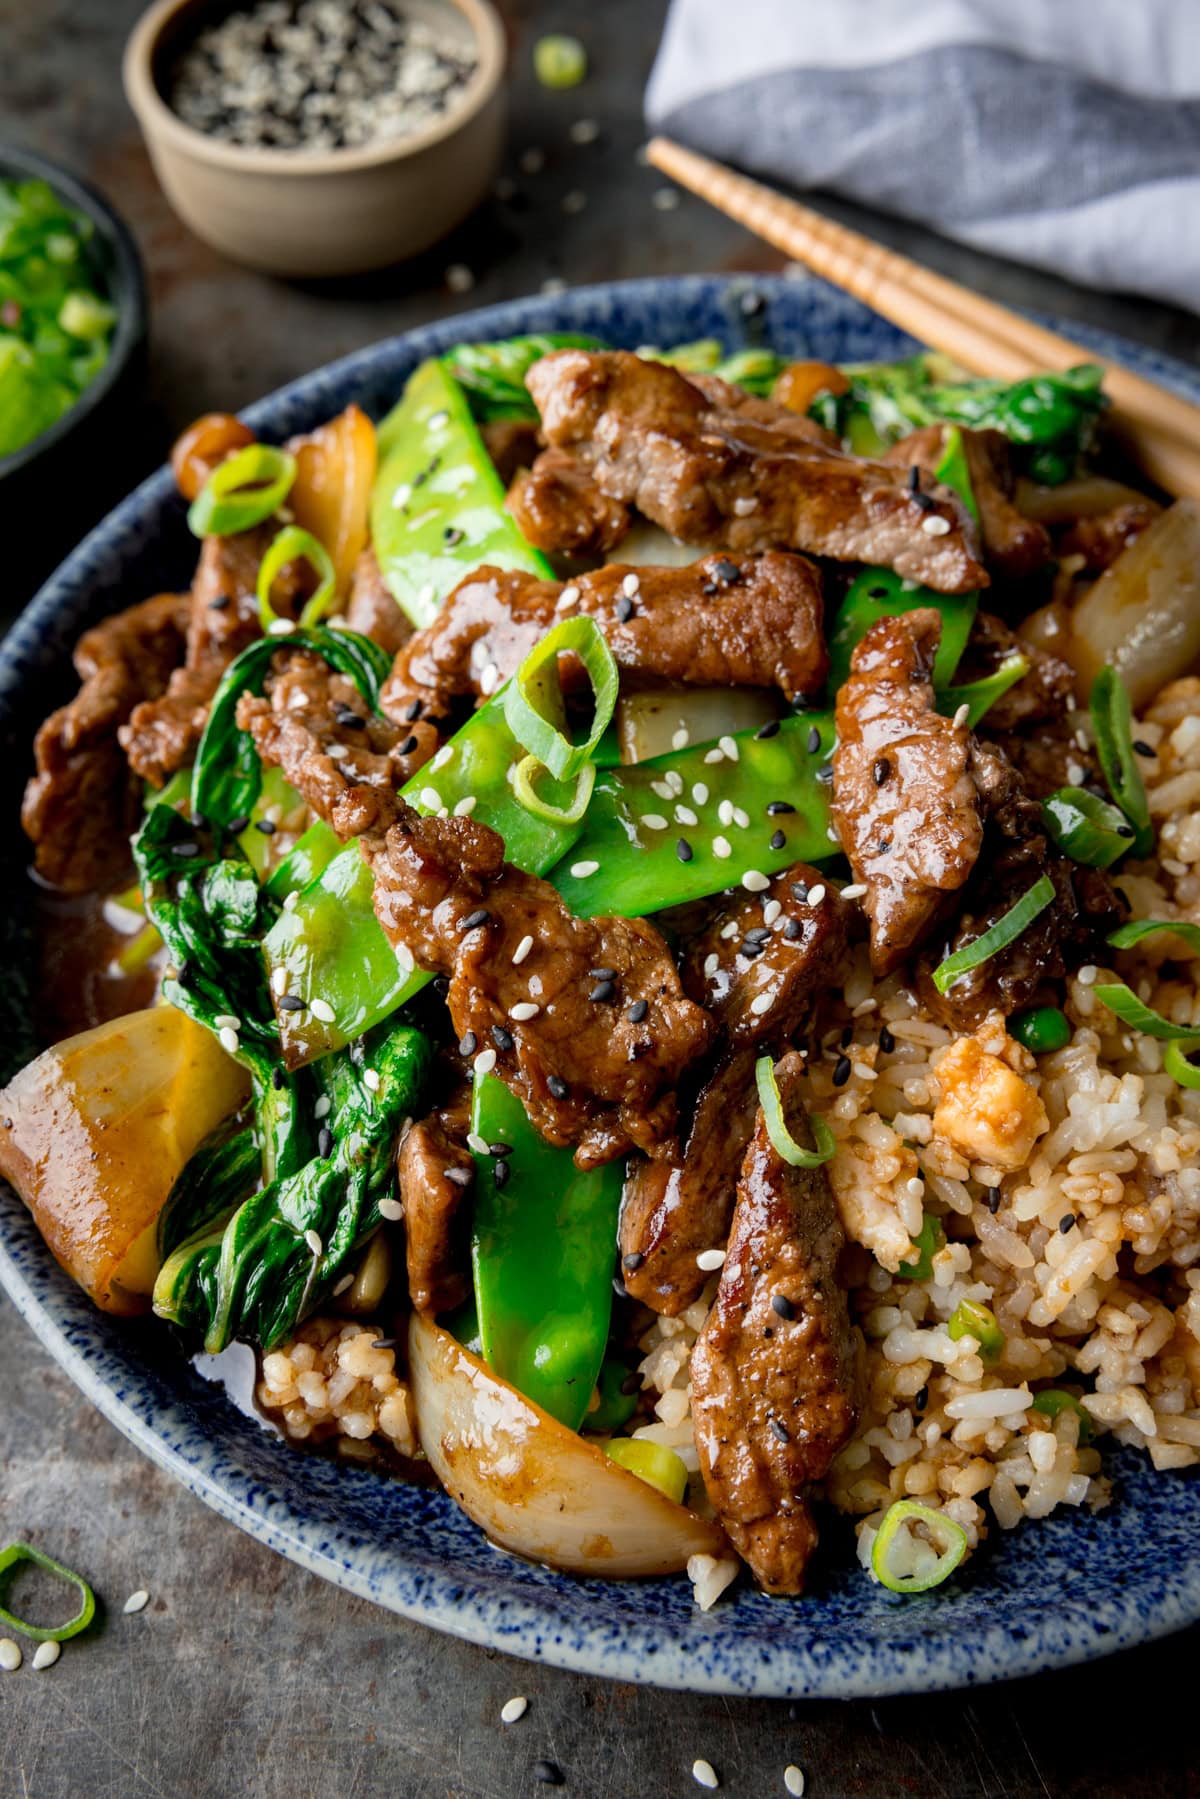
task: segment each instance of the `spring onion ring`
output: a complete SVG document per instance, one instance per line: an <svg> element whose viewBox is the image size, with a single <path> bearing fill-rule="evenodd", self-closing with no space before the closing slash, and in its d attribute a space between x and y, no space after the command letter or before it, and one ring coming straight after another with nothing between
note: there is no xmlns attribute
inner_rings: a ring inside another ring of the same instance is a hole
<svg viewBox="0 0 1200 1799"><path fill-rule="evenodd" d="M943 1583L963 1559L967 1549L967 1536L961 1526L940 1511L911 1500L899 1500L888 1507L871 1548L871 1568L878 1581L890 1591L901 1593L924 1592ZM900 1547L900 1537L912 1524L920 1524L935 1541L940 1536L942 1546L932 1569L926 1575L894 1573L891 1566L892 1558Z"/></svg>
<svg viewBox="0 0 1200 1799"><path fill-rule="evenodd" d="M1118 808L1079 787L1064 786L1049 794L1041 803L1042 821L1050 838L1076 863L1097 868L1108 868L1132 847L1136 833Z"/></svg>
<svg viewBox="0 0 1200 1799"><path fill-rule="evenodd" d="M1131 848L1139 858L1148 855L1153 848L1154 835L1145 788L1133 746L1132 710L1129 692L1120 674L1109 664L1105 664L1096 676L1092 686L1089 701L1101 769L1112 797L1136 830Z"/></svg>
<svg viewBox="0 0 1200 1799"><path fill-rule="evenodd" d="M53 1627L38 1626L21 1619L0 1603L0 1623L9 1626L38 1641L64 1642L85 1631L93 1619L96 1607L95 1593L81 1576L33 1546L15 1541L0 1551L0 1595L5 1593L13 1571L22 1564L31 1563L77 1588L81 1596L80 1609L66 1623Z"/></svg>
<svg viewBox="0 0 1200 1799"><path fill-rule="evenodd" d="M1200 958L1200 925L1186 921L1177 921L1150 919L1142 919L1128 922L1109 935L1107 941L1110 946L1119 949L1129 948L1150 937L1163 932L1172 933L1186 943L1196 956Z"/></svg>
<svg viewBox="0 0 1200 1799"><path fill-rule="evenodd" d="M583 615L565 619L551 630L527 656L505 691L505 719L514 737L529 754L537 758L557 780L570 780L589 761L612 717L618 693L618 668L601 630L593 619ZM591 732L585 740L575 745L567 734L567 721L557 662L560 653L573 653L584 666L593 690L594 712Z"/></svg>
<svg viewBox="0 0 1200 1799"><path fill-rule="evenodd" d="M1099 1001L1130 1027L1163 1042L1180 1041L1200 1045L1200 1025L1178 1025L1167 1019L1141 1001L1124 982L1096 984L1092 990Z"/></svg>
<svg viewBox="0 0 1200 1799"><path fill-rule="evenodd" d="M578 772L573 794L566 804L559 805L545 798L536 791L534 784L536 777L547 772L536 756L528 754L516 767L513 774L513 794L518 803L535 817L562 824L576 824L584 817L595 785L596 769L594 764L586 763Z"/></svg>
<svg viewBox="0 0 1200 1799"><path fill-rule="evenodd" d="M978 1340L980 1357L985 1361L995 1361L1003 1351L1006 1339L993 1311L981 1302L964 1299L959 1304L948 1321L947 1330L952 1341L959 1341L968 1335Z"/></svg>
<svg viewBox="0 0 1200 1799"><path fill-rule="evenodd" d="M661 1492L676 1504L682 1504L687 1486L687 1468L681 1458L671 1449L640 1438L616 1438L605 1445L605 1453L616 1463Z"/></svg>
<svg viewBox="0 0 1200 1799"><path fill-rule="evenodd" d="M195 536L228 535L249 529L272 515L284 501L298 473L296 460L290 453L272 446L256 443L247 445L213 469L193 502L187 514L189 528Z"/></svg>
<svg viewBox="0 0 1200 1799"><path fill-rule="evenodd" d="M336 572L333 561L325 547L313 534L294 525L288 525L276 535L263 557L259 568L256 587L261 629L269 634L282 617L273 608L271 594L275 582L286 564L306 559L318 577L318 586L302 609L298 624L305 629L315 626L329 610L335 596Z"/></svg>
<svg viewBox="0 0 1200 1799"><path fill-rule="evenodd" d="M795 1141L787 1127L772 1058L764 1055L756 1061L755 1074L758 1094L768 1135L774 1149L785 1162L794 1167L811 1169L825 1164L832 1158L836 1146L833 1134L825 1119L818 1114L812 1115L809 1121L817 1150L805 1149Z"/></svg>
<svg viewBox="0 0 1200 1799"><path fill-rule="evenodd" d="M1089 1441L1095 1433L1094 1421L1082 1402L1074 1395L1063 1389L1045 1389L1035 1395L1032 1401L1031 1409L1051 1419L1055 1418L1064 1410L1072 1410L1079 1418L1079 1442L1081 1446Z"/></svg>
<svg viewBox="0 0 1200 1799"><path fill-rule="evenodd" d="M1055 899L1055 886L1049 875L1042 875L1031 887L1000 919L979 937L944 959L934 972L933 981L939 993L945 994L959 976L974 969L1014 942Z"/></svg>
<svg viewBox="0 0 1200 1799"><path fill-rule="evenodd" d="M1176 1040L1165 1043L1163 1054L1163 1067L1165 1072L1182 1087L1189 1090L1200 1090L1200 1068L1190 1061L1187 1049Z"/></svg>

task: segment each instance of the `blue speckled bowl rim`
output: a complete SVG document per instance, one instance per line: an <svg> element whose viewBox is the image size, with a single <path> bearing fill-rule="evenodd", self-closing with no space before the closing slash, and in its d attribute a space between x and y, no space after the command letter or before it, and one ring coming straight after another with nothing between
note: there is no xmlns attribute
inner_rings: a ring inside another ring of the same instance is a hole
<svg viewBox="0 0 1200 1799"><path fill-rule="evenodd" d="M569 1579L493 1551L445 1495L293 1452L243 1417L183 1363L140 1354L146 1329L101 1318L53 1262L16 1197L0 1185L0 1280L23 1317L75 1384L131 1442L220 1514L310 1571L398 1613L480 1644L586 1673L696 1691L788 1697L861 1697L962 1687L1065 1666L1146 1641L1200 1620L1200 1483L1189 1476L1151 1475L1145 1458L1121 1451L1109 1458L1119 1489L1115 1510L1097 1516L1076 1512L1020 1528L973 1558L961 1581L932 1598L899 1600L870 1585L850 1563L848 1530L818 1565L812 1596L798 1603L771 1601L743 1588L704 1617L693 1610L684 1580L613 1584ZM608 330L618 342L740 332L740 298L751 289L767 299L768 333L829 359L895 354L907 340L844 296L809 278L747 277L630 281L504 304L438 323L361 351L299 380L248 409L247 420L269 438L309 426L359 391L382 403L416 361L461 339L558 328ZM148 479L85 539L35 597L0 650L0 738L24 682L62 654L87 612L87 591L148 541L147 520L178 530L168 471ZM1073 337L1199 401L1200 375L1162 356L1091 328L1071 326Z"/></svg>

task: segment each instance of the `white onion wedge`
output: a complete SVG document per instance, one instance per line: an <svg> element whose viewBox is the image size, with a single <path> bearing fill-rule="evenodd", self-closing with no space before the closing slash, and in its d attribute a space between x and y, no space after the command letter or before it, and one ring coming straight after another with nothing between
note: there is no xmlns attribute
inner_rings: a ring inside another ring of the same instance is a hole
<svg viewBox="0 0 1200 1799"><path fill-rule="evenodd" d="M1085 698L1098 671L1105 662L1113 663L1124 679L1135 709L1145 705L1165 683L1193 671L1200 658L1200 509L1193 499L1180 499L1158 517L1097 580L1073 611L1071 644L1066 652L1079 674L1081 698Z"/></svg>
<svg viewBox="0 0 1200 1799"><path fill-rule="evenodd" d="M665 567L683 567L713 552L710 547L699 547L685 544L673 537L661 527L648 521L638 520L619 542L611 554L606 558L606 562L632 566L651 565Z"/></svg>
<svg viewBox="0 0 1200 1799"><path fill-rule="evenodd" d="M525 1398L427 1317L414 1313L409 1329L409 1364L418 1433L423 1450L448 1493L496 1544L534 1561L571 1572L611 1578L654 1576L683 1570L690 1556L728 1554L724 1537L717 1524L702 1519L625 1470Z"/></svg>

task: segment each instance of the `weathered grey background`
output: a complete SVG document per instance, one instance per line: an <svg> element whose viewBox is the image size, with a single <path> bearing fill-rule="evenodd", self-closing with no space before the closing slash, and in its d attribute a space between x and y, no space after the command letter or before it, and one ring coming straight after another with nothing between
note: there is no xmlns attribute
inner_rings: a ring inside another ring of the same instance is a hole
<svg viewBox="0 0 1200 1799"><path fill-rule="evenodd" d="M1092 1668L970 1694L847 1705L788 1705L668 1695L556 1673L440 1638L320 1583L241 1535L153 1469L86 1405L0 1299L0 1541L28 1536L87 1573L109 1609L100 1627L67 1649L55 1670L0 1677L0 1799L232 1799L507 1797L540 1792L531 1769L540 1756L558 1762L570 1793L612 1799L693 1793L692 1758L709 1757L731 1795L778 1795L788 1762L804 1767L813 1799L950 1796L968 1799L1156 1799L1200 1791L1195 1745L1195 1632ZM138 0L0 0L0 134L71 163L105 189L134 225L149 267L155 330L147 417L133 420L95 484L93 511L161 459L170 433L203 409L236 408L314 365L446 311L527 292L554 275L576 282L656 272L777 267L774 256L688 198L672 213L651 205L660 179L637 163L640 92L664 11L663 0L507 0L515 76L510 170L520 184L516 203L494 204L419 263L364 283L286 287L231 267L186 234L163 203L119 91L119 55ZM950 246L915 228L866 217L865 228L1006 301L1093 319L1194 361L1200 353L1196 321L1173 310L1097 297ZM580 31L592 55L588 84L568 94L544 94L528 75L531 45L545 29ZM452 299L442 277L453 261L475 271L475 292ZM572 146L568 126L586 115L603 127L594 146ZM499 1707L516 1692L530 1697L527 1717L505 1730ZM140 1618L121 1615L124 1597L144 1585L154 1597ZM535 145L547 154L543 173L520 175L519 152ZM587 196L582 212L564 214L561 198L574 189ZM29 596L1 591L0 611L8 615Z"/></svg>

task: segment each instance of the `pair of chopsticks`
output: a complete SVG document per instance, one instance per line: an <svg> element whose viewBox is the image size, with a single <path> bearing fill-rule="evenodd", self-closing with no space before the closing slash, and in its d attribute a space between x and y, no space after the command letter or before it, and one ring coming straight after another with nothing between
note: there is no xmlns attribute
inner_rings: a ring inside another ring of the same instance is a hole
<svg viewBox="0 0 1200 1799"><path fill-rule="evenodd" d="M655 137L647 148L648 161L663 173L821 277L852 295L923 343L945 353L973 374L1015 380L1041 370L1061 371L1083 362L1099 362L1105 367L1105 388L1113 403L1109 421L1127 449L1150 476L1171 494L1200 496L1200 410L1181 397L816 212L665 137Z"/></svg>

